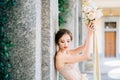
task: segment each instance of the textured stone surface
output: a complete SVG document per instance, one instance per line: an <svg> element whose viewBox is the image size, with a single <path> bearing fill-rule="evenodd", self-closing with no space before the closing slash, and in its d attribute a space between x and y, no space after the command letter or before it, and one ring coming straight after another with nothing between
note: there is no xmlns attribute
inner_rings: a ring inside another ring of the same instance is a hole
<svg viewBox="0 0 120 80"><path fill-rule="evenodd" d="M42 49L41 47L42 51L42 80L49 80L50 78L50 61L49 63L50 59L50 1L48 0L42 0L42 29L41 27L42 31L42 34L41 32L42 36L42 41L41 39L42 43Z"/></svg>
<svg viewBox="0 0 120 80"><path fill-rule="evenodd" d="M14 45L15 46L10 49L11 58L12 68L13 68L12 71L13 80L35 80L35 65L34 67L35 63L35 33L35 4L34 0L16 0L16 5L11 9L12 10L8 12L9 17L9 21L7 25L8 25L8 34L10 38L11 38Z"/></svg>
<svg viewBox="0 0 120 80"><path fill-rule="evenodd" d="M54 68L54 58L55 48L54 37L55 32L58 27L58 13L57 8L58 4L57 0L56 1L52 0L40 0L41 1L41 19L42 18L40 26L41 24L42 26L40 31L42 32L39 35L41 36L41 40L39 42L41 41L41 45L40 43L41 49L41 54L37 53L40 55L40 59L42 58L42 59L39 63L39 65L35 64L37 62L35 61L39 56L36 56L36 40L38 35L36 35L36 25L40 24L39 23L36 18L36 6L38 10L39 8L35 5L40 3L36 3L38 0L17 0L16 4L9 12L8 10L9 21L7 25L8 25L7 32L10 38L11 38L14 45L15 46L10 49L12 67L13 67L12 72L13 80L39 80L39 79L35 77L40 75L40 76L41 80L57 80L56 77L57 77L55 72L56 72ZM40 74L38 75L37 74L35 75L36 71L34 70L41 70L40 69L41 67L42 68ZM39 69L35 69L37 65L37 68L40 67ZM41 65L43 66L41 66L40 65L40 63L42 63ZM57 9L52 9L55 8ZM37 14L38 16L38 11ZM38 29L39 25L37 28Z"/></svg>
<svg viewBox="0 0 120 80"><path fill-rule="evenodd" d="M57 80L56 77L58 76L54 75L57 73L55 73L54 62L55 46L54 38L56 29L58 28L58 10L57 8L58 4L57 0L42 0L42 12L41 10L42 14L42 21L41 34L42 34L41 38L42 44L41 43L42 58L42 80Z"/></svg>

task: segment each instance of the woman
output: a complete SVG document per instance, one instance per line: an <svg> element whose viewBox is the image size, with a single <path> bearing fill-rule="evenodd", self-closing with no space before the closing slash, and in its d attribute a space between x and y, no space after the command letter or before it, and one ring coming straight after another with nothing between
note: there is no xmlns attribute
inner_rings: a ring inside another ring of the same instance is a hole
<svg viewBox="0 0 120 80"><path fill-rule="evenodd" d="M55 58L55 64L57 71L59 71L61 75L66 79L64 80L87 80L87 79L84 75L79 72L81 71L77 71L79 70L75 68L75 63L80 62L81 62L88 59L89 58L89 54L88 54L90 39L92 35L93 29L94 31L94 26L93 22L90 22L87 27L87 33L85 41L85 43L74 49L70 49L70 44L72 40L72 35L70 31L65 29L60 29L55 36L55 41L59 48L56 53ZM82 52L84 53L82 54L77 54L81 52Z"/></svg>

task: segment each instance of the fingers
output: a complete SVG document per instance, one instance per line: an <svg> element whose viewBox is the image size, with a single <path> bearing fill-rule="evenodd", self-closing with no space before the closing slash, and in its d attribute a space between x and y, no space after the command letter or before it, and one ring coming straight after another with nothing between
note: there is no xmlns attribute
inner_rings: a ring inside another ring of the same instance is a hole
<svg viewBox="0 0 120 80"><path fill-rule="evenodd" d="M88 28L93 31L95 30L95 27L93 22L92 21L88 24Z"/></svg>
<svg viewBox="0 0 120 80"><path fill-rule="evenodd" d="M91 29L89 30L93 30L94 32L95 28L94 24L92 24L89 28Z"/></svg>

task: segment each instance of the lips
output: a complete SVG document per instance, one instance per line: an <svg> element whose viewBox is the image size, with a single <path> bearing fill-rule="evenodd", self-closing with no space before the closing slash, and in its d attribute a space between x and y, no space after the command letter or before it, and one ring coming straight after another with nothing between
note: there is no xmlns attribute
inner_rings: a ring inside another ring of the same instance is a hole
<svg viewBox="0 0 120 80"><path fill-rule="evenodd" d="M69 47L65 46L64 49L65 47L65 49Z"/></svg>

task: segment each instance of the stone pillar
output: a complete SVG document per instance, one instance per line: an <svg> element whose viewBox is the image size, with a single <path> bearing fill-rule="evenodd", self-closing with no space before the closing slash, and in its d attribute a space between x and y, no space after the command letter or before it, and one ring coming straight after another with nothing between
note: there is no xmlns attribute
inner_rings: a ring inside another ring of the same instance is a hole
<svg viewBox="0 0 120 80"><path fill-rule="evenodd" d="M41 35L40 26L40 1L38 0L16 0L16 3L14 7L9 11L8 12L9 19L7 24L8 26L7 30L8 34L12 40L12 41L14 45L10 50L11 57L12 69L12 74L13 80L42 80L40 78L41 72L40 74L41 67L40 62L41 64L40 57L40 50L41 52L40 45L40 33Z"/></svg>
<svg viewBox="0 0 120 80"><path fill-rule="evenodd" d="M13 80L57 80L56 77L58 75L55 75L56 73L54 66L54 60L55 48L54 35L58 28L58 1L56 0L27 0L21 1L23 0L18 0L17 2L16 0L16 5L9 11L7 12L9 17L8 24L7 32L10 38L11 38L14 45L10 50L11 56L12 70L12 74Z"/></svg>
<svg viewBox="0 0 120 80"><path fill-rule="evenodd" d="M79 23L78 22L79 30L79 44L82 44L82 30L83 32L82 27L82 0L79 0L79 1L78 5L79 3L78 7L78 11L79 15L78 13L79 17L79 21L78 19Z"/></svg>
<svg viewBox="0 0 120 80"><path fill-rule="evenodd" d="M79 30L80 32L79 27L79 9L78 11L79 7L79 4L80 6L79 1L80 0L75 0L74 5L75 5L74 10L74 45L76 48L79 44Z"/></svg>
<svg viewBox="0 0 120 80"><path fill-rule="evenodd" d="M36 44L35 52L36 50L35 55L35 64L36 62L35 67L35 80L42 80L41 74L42 76L41 69L41 63L42 65L41 56L42 58L41 53L41 25L42 27L41 22L41 0L36 0L36 7L35 5L36 13L36 35L35 46Z"/></svg>
<svg viewBox="0 0 120 80"><path fill-rule="evenodd" d="M54 61L55 47L54 36L55 38L55 33L58 27L58 1L56 0L42 0L42 6L41 4L42 9L41 13L42 12L41 18L42 18L41 36L41 43L42 59L42 70L41 68L42 74L42 80L57 80L56 78L54 65Z"/></svg>

